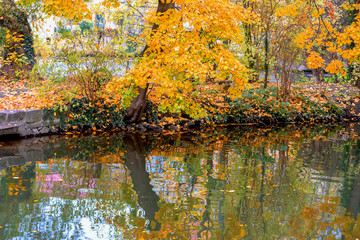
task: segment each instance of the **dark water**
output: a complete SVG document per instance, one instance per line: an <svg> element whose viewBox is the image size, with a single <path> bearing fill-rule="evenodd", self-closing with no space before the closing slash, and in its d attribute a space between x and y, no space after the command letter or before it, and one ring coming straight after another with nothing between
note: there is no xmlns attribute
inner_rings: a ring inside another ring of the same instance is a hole
<svg viewBox="0 0 360 240"><path fill-rule="evenodd" d="M0 149L0 239L225 239L360 239L360 222L358 217L360 198L360 178L359 165L360 155L359 126L354 124L345 126L258 128L247 126L236 128L206 130L189 135L138 136L117 134L36 138L27 140L2 142Z"/></svg>

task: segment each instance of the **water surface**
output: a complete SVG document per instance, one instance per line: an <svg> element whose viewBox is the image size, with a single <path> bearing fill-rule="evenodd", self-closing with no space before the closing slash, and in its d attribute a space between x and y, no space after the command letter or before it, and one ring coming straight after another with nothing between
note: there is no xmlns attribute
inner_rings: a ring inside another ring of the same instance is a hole
<svg viewBox="0 0 360 240"><path fill-rule="evenodd" d="M246 126L198 131L192 134L164 135L107 134L84 136L45 137L18 141L0 142L0 152L0 239L225 239L360 239L360 223L359 219L360 187L359 164L360 156L359 125L353 124L345 126L297 126L262 128Z"/></svg>

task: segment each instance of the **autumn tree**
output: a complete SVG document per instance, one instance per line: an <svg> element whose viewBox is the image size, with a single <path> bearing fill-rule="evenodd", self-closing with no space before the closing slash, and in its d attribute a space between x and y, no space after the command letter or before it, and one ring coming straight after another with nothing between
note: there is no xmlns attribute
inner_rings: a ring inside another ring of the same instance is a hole
<svg viewBox="0 0 360 240"><path fill-rule="evenodd" d="M146 99L149 83L145 81L145 85L137 86L138 95L132 99L131 105L127 108L125 120L131 123L140 121L146 108ZM169 3L165 0L163 1L159 0L156 12L156 16L162 17L167 11L171 9L175 9L175 2L171 1ZM149 44L146 45L140 54L140 58L142 58L149 55L148 51L149 47ZM149 34L154 35L159 30L160 24L155 22L152 27L151 33ZM147 78L151 78L151 76L144 76Z"/></svg>
<svg viewBox="0 0 360 240"><path fill-rule="evenodd" d="M183 1L165 1L159 0L155 11L149 9L142 38L147 43L135 63L135 66L121 78L114 78L107 86L104 92L106 97L112 104L127 108L127 122L139 122L146 107L145 100L149 93L149 88L155 91L156 99L161 111L188 115L194 118L200 118L206 115L205 104L202 95L206 94L203 89L204 84L226 82L231 84L228 93L231 98L238 97L246 81L247 70L241 58L241 53L236 51L236 46L242 45L244 38L241 28L241 24L250 24L251 12L227 0ZM13 5L13 7L34 5L38 5L38 9L50 16L54 16L71 20L76 23L91 16L91 10L87 1L45 1L23 0ZM110 8L124 4L113 0L104 0L103 5ZM129 0L126 4L133 4Z"/></svg>
<svg viewBox="0 0 360 240"><path fill-rule="evenodd" d="M266 89L268 85L271 71L275 72L275 77L280 81L281 95L285 101L288 99L291 87L291 75L295 68L300 56L301 50L296 44L295 40L296 36L300 33L307 24L308 14L301 10L306 8L306 2L298 0L290 1L266 0L261 0L257 1L251 1L251 4L245 1L250 11L256 16L256 20L250 26L244 25L244 30L246 38L244 53L252 52L252 56L246 55L246 61L253 63L248 66L254 75L252 79L257 81L260 80L259 76L264 72L263 85Z"/></svg>
<svg viewBox="0 0 360 240"><path fill-rule="evenodd" d="M353 70L352 66L359 62L360 53L359 48L360 41L358 35L360 31L359 26L360 18L357 13L360 7L357 1L349 3L341 1L339 5L326 1L321 4L314 2L309 3L309 9L312 15L312 21L299 35L296 40L297 44L306 51L308 56L307 61L307 65L312 69L317 69L321 68L330 73L336 76L349 77L354 77L352 74Z"/></svg>
<svg viewBox="0 0 360 240"><path fill-rule="evenodd" d="M261 1L239 1L238 4L242 4L247 7L257 16L255 23L249 26L244 24L245 39L244 50L246 57L247 66L254 75L251 79L256 79L264 70L264 87L268 86L269 70L275 70L277 76L281 83L282 96L286 99L290 95L292 74L299 63L306 62L307 66L312 69L315 80L323 81L325 71L337 77L346 75L349 80L357 76L353 73L358 61L358 33L358 16L359 6L358 2L303 1L297 0L291 1L263 0Z"/></svg>
<svg viewBox="0 0 360 240"><path fill-rule="evenodd" d="M164 112L184 113L194 118L200 118L206 115L202 96L204 95L203 88L204 84L211 82L231 81L232 85L229 91L229 96L238 97L245 84L247 70L245 66L235 55L229 45L223 42L229 39L234 45L243 43L244 38L240 27L240 23L250 23L249 17L250 13L243 8L225 0L207 0L205 1L173 1L167 2L159 1L157 10L147 18L147 22L151 23L152 27L144 31L144 36L147 44L140 56L135 67L124 76L108 84L107 91L114 103L129 106L127 113L127 122L139 122L145 107L145 101L149 87L156 89L155 95L158 101L159 109Z"/></svg>
<svg viewBox="0 0 360 240"><path fill-rule="evenodd" d="M354 7L357 6L359 6L360 2L359 0L356 0L352 2L356 5L352 8L347 9L345 4L344 11L348 14L345 14L344 18L344 22L348 25L352 25L354 22L359 21L359 8L357 7L358 8ZM355 75L356 69L358 72L360 67L358 62L357 65L355 62L351 62L348 64L347 73L347 77L350 79L354 78L355 84L356 86L360 87L360 77ZM355 43L353 40L347 47L351 49L355 47Z"/></svg>
<svg viewBox="0 0 360 240"><path fill-rule="evenodd" d="M28 20L27 14L21 8L17 6L13 0L4 0L0 2L0 28L4 28L6 32L5 44L2 58L3 60L2 67L1 71L7 74L13 75L17 71L24 67L29 69L33 67L35 63L35 54L33 44L33 37L31 31L32 31Z"/></svg>
<svg viewBox="0 0 360 240"><path fill-rule="evenodd" d="M30 12L33 19L36 19L36 16L41 16L41 13L50 16L56 16L79 21L90 16L90 12L86 5L87 0L83 1L46 1L24 0L19 1L9 0L2 0L0 3L0 28L5 28L7 32L3 58L2 70L6 73L13 74L21 69L29 70L35 65L35 56L33 35L29 20Z"/></svg>

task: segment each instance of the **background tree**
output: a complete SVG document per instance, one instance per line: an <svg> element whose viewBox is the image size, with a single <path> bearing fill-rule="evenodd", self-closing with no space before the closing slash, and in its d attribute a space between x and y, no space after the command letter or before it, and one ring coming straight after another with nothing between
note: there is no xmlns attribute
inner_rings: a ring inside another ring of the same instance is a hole
<svg viewBox="0 0 360 240"><path fill-rule="evenodd" d="M317 69L322 68L326 71L336 76L349 77L354 78L352 74L353 70L351 66L355 66L360 61L359 36L359 26L360 18L357 13L360 7L358 2L340 2L336 4L326 1L322 3L318 3L312 0L308 5L312 18L307 27L303 29L302 33L298 36L296 41L299 47L303 48L308 53L307 64L311 69Z"/></svg>
<svg viewBox="0 0 360 240"><path fill-rule="evenodd" d="M3 60L2 67L1 71L6 74L11 75L23 68L30 69L34 66L35 62L35 52L34 52L32 31L28 20L27 14L20 8L15 4L13 0L4 0L0 2L0 28L4 28L6 32L5 39L5 44L2 58Z"/></svg>

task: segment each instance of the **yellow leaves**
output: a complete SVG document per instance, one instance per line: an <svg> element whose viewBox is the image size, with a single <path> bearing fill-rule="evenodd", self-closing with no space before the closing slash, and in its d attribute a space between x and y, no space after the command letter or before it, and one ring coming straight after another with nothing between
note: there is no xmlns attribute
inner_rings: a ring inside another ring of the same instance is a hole
<svg viewBox="0 0 360 240"><path fill-rule="evenodd" d="M346 27L343 32L338 34L336 41L339 47L339 51L342 56L346 59L351 62L355 61L359 61L358 60L360 56L360 47L359 49L360 43L360 19L357 18L356 22L352 23L351 25ZM354 46L353 48L346 48L344 51L341 47L351 44L352 42Z"/></svg>
<svg viewBox="0 0 360 240"><path fill-rule="evenodd" d="M19 80L16 82L6 81L0 77L0 92L4 95L1 99L0 104L0 110L15 110L36 109L40 109L46 104L40 100L37 96L38 94L37 89L29 89L29 82L24 80ZM16 91L19 89L25 90L21 92Z"/></svg>
<svg viewBox="0 0 360 240"><path fill-rule="evenodd" d="M295 44L296 43L298 47L303 48L305 47L308 42L314 35L314 31L309 25L304 31L299 34L298 35L295 40ZM310 48L313 45L309 44Z"/></svg>
<svg viewBox="0 0 360 240"><path fill-rule="evenodd" d="M356 4L351 4L348 2L346 2L341 6L345 9L343 10L352 11L356 9Z"/></svg>
<svg viewBox="0 0 360 240"><path fill-rule="evenodd" d="M314 51L322 47L326 47L326 50L337 55L337 58L341 56L350 60L356 60L356 53L348 51L344 46L351 44L355 37L359 32L359 27L352 28L357 24L355 24L339 29L338 24L336 21L338 16L333 3L326 1L323 4L319 4L317 8L310 8L312 19L310 17L307 22L307 26L301 33L297 35L295 42L301 48L305 48L306 51ZM319 55L311 54L307 60L308 66L312 68L323 67L325 63L321 59ZM334 72L335 66L329 66ZM344 5L346 9L350 6Z"/></svg>
<svg viewBox="0 0 360 240"><path fill-rule="evenodd" d="M298 5L294 4L287 4L287 5L277 8L275 12L275 16L280 17L289 16L293 17L299 14L299 9Z"/></svg>
<svg viewBox="0 0 360 240"><path fill-rule="evenodd" d="M326 30L326 33L322 33L324 34L323 37L324 38L330 33L334 32L334 30L335 30L330 22L331 21L323 20L322 23L323 23Z"/></svg>
<svg viewBox="0 0 360 240"><path fill-rule="evenodd" d="M91 19L91 13L88 7L87 2L88 1L80 0L44 0L43 5L44 11L54 16L60 17L71 20L77 22L78 22L84 19Z"/></svg>
<svg viewBox="0 0 360 240"><path fill-rule="evenodd" d="M324 67L324 59L322 58L321 57L319 53L315 52L310 52L310 53L307 59L307 66L312 69L321 68L319 67Z"/></svg>
<svg viewBox="0 0 360 240"><path fill-rule="evenodd" d="M325 43L326 48L327 46L327 51L335 53L340 51L339 50L335 44L336 43L330 42L326 42L328 43Z"/></svg>
<svg viewBox="0 0 360 240"><path fill-rule="evenodd" d="M337 74L339 73L343 75L341 76L345 76L346 74L344 67L345 69L345 67L343 63L339 60L335 59L336 60L332 60L326 68L325 71L326 71L332 74Z"/></svg>
<svg viewBox="0 0 360 240"><path fill-rule="evenodd" d="M101 92L101 96L103 99L107 99L108 103L116 105L120 107L127 107L130 105L132 97L136 94L135 89L131 87L133 81L131 77L127 76L128 77L115 77L105 85L104 89Z"/></svg>
<svg viewBox="0 0 360 240"><path fill-rule="evenodd" d="M143 88L150 84L150 88L155 87L156 91L154 102L158 103L160 108L164 111L177 112L184 111L193 117L199 118L206 114L198 98L204 83L208 81L223 81L228 79L234 82L233 95L237 95L243 88L246 82L246 68L224 44L223 40L230 40L235 44L242 44L243 36L240 25L242 21L249 21L251 15L241 7L225 0L186 1L177 1L178 9L172 9L160 14L151 14L147 17L147 21L157 25L156 31L148 32L143 38L147 40L147 49L144 55L128 74L124 77L131 80L131 86ZM126 92L113 83L109 83L106 92L112 96L116 93L117 97L113 97L123 103L122 96Z"/></svg>
<svg viewBox="0 0 360 240"><path fill-rule="evenodd" d="M324 14L325 10L324 8L320 8L322 9L317 10L319 9L316 9L311 13L313 17L318 18L323 14Z"/></svg>
<svg viewBox="0 0 360 240"><path fill-rule="evenodd" d="M115 0L104 0L106 1L102 1L101 5L102 3L102 7L103 6L106 8L116 8L120 7L120 5L119 1Z"/></svg>

